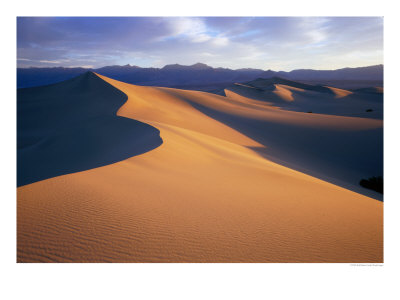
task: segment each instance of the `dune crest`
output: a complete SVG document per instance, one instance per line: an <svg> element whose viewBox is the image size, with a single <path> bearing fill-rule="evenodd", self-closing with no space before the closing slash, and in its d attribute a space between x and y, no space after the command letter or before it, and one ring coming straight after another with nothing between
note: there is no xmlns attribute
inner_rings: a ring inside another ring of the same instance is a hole
<svg viewBox="0 0 400 300"><path fill-rule="evenodd" d="M274 84L275 88L276 89L272 92L274 93L284 100L289 101L294 101L291 90L283 85ZM301 89L298 90L302 91Z"/></svg>
<svg viewBox="0 0 400 300"><path fill-rule="evenodd" d="M271 160L300 171L375 198L382 199L380 195L364 189L358 186L359 179L382 173L383 164L382 160L383 150L383 124L382 120L295 112L279 109L260 101L252 99L227 91L227 97L203 92L182 90L169 88L136 86L99 76L126 93L128 97L126 104L118 111L119 115L140 120L152 125L151 121L173 125L197 131L255 149L259 154ZM144 106L140 103L150 103ZM180 112L178 117L175 112ZM343 146L347 147L345 152Z"/></svg>
<svg viewBox="0 0 400 300"><path fill-rule="evenodd" d="M326 87L332 91L335 96L335 98L342 98L347 96L353 94L353 92L346 90L332 87L326 86Z"/></svg>
<svg viewBox="0 0 400 300"><path fill-rule="evenodd" d="M18 146L17 185L21 186L56 176L77 172L117 162L133 156L141 154L160 146L162 142L157 129L146 124L130 119L118 117L116 112L127 100L127 96L92 73L88 72L73 79L60 83L42 87L18 89Z"/></svg>

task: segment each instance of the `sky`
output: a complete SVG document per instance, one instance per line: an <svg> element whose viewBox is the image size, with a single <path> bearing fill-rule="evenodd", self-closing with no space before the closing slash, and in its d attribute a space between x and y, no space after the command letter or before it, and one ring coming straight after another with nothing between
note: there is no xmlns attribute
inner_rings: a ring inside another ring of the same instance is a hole
<svg viewBox="0 0 400 300"><path fill-rule="evenodd" d="M169 64L191 65L200 62L215 67L221 67L234 69L251 68L289 71L295 69L333 69L383 64L383 17L377 17L17 17L17 67L82 67L95 68L112 65L136 65L142 67L162 67Z"/></svg>

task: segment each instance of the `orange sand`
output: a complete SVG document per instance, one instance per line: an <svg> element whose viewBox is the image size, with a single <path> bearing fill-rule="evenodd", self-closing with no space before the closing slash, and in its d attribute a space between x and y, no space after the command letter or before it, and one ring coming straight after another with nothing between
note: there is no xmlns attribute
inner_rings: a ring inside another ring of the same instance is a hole
<svg viewBox="0 0 400 300"><path fill-rule="evenodd" d="M352 94L354 94L350 91L349 91L342 89L326 86L328 88L334 93L336 99L337 98L342 98Z"/></svg>
<svg viewBox="0 0 400 300"><path fill-rule="evenodd" d="M383 261L383 203L271 162L245 146L261 147L257 142L196 110L187 100L232 113L260 118L271 118L279 122L331 127L336 126L343 130L351 126L366 128L380 126L375 120L341 117L339 124L335 116L316 115L311 117L301 113L287 112L249 102L198 92L163 88L133 86L98 75L128 96L128 101L118 110L118 115L139 120L159 129L164 144L154 150L111 165L41 181L18 188L18 262L25 262L363 262L378 263Z"/></svg>

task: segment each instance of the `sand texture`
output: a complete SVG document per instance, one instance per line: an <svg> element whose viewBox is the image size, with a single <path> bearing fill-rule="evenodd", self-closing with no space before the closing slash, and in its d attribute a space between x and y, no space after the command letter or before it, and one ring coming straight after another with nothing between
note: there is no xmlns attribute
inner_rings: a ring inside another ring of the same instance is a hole
<svg viewBox="0 0 400 300"><path fill-rule="evenodd" d="M19 139L17 206L17 262L333 262L383 263L383 203L377 193L357 187L361 178L375 175L382 170L383 121L379 118L304 112L302 101L316 102L319 93L333 101L343 101L355 95L343 90L325 87L314 90L299 83L277 82L238 86L238 90L226 90L226 97L203 92L131 85L89 72L82 77L58 84L19 91L18 118L41 111L43 121L37 122L26 120L18 124ZM285 105L296 104L299 109L286 109ZM370 97L381 94L363 92Z"/></svg>

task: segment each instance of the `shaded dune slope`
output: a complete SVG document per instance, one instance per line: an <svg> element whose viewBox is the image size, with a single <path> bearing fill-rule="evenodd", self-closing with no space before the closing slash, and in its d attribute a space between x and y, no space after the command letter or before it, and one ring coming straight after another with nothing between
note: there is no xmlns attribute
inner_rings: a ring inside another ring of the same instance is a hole
<svg viewBox="0 0 400 300"><path fill-rule="evenodd" d="M351 118L322 115L312 114L314 115L302 114L296 117L296 112L281 111L272 109L263 116L254 117L250 115L243 114L243 110L232 113L210 107L197 103L192 104L206 114L232 127L256 141L264 147L253 147L253 149L268 159L291 168L377 199L382 200L382 195L365 189L359 186L360 179L383 174L383 129L381 121L371 119Z"/></svg>
<svg viewBox="0 0 400 300"><path fill-rule="evenodd" d="M287 112L262 105L250 99L223 97L205 93L163 88L135 86L98 75L104 80L128 96L127 102L118 110L117 115L144 122L158 129L164 144L151 151L116 163L85 171L52 178L18 188L18 220L17 253L19 262L376 262L383 262L383 203L280 165L265 158L253 149L279 149L287 160L287 145L271 144L266 140L252 138L250 129L229 123L250 119L273 124L277 136L288 137L280 127L291 126L288 135L295 126L305 129L320 126L323 135L334 132L380 130L382 121L357 118L348 118ZM255 128L259 132L273 131L269 126Z"/></svg>
<svg viewBox="0 0 400 300"><path fill-rule="evenodd" d="M90 71L73 79L60 83L43 87L20 89L17 92L18 109L17 114L17 140L18 154L17 184L20 186L56 176L85 170L116 162L151 150L159 146L162 142L157 129L146 124L130 119L120 117L116 115L117 110L126 102L127 98L125 94L110 85Z"/></svg>

